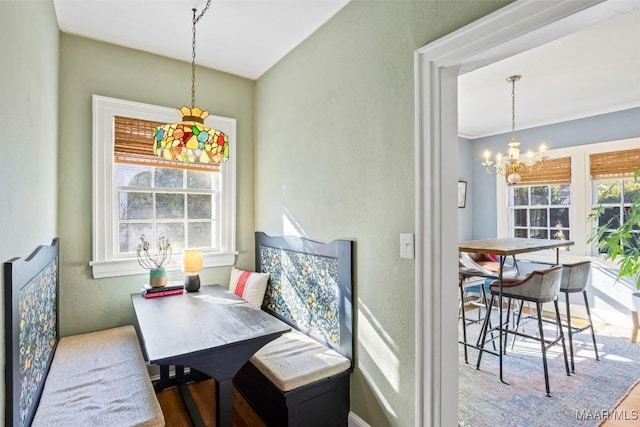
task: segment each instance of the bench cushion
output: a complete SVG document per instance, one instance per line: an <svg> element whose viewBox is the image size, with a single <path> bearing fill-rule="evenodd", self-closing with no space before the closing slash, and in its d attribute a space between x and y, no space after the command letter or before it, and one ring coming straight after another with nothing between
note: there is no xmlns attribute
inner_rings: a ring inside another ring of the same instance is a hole
<svg viewBox="0 0 640 427"><path fill-rule="evenodd" d="M299 331L292 329L292 331L285 334L261 348L250 360L271 382L281 390L286 392L297 388L332 376L350 369L351 365L350 360L333 350L326 347Z"/></svg>
<svg viewBox="0 0 640 427"><path fill-rule="evenodd" d="M140 348L135 330L131 325L96 332L62 338L59 342L37 411L32 426L164 426L164 418L152 386Z"/></svg>

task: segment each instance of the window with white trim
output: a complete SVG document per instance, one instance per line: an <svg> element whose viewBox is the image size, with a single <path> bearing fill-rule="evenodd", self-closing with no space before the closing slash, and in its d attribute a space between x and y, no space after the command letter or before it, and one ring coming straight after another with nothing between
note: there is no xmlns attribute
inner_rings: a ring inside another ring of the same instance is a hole
<svg viewBox="0 0 640 427"><path fill-rule="evenodd" d="M640 170L640 149L633 149L594 154L590 155L590 172L592 179L592 207L598 206L602 208L602 213L599 217L597 226L605 226L612 230L617 229L624 220L632 205L634 200L638 200L638 195L640 191L640 183L635 181L634 176L635 171ZM640 228L636 227L631 231L630 242L636 245L640 244Z"/></svg>
<svg viewBox="0 0 640 427"><path fill-rule="evenodd" d="M509 187L509 206L512 237L566 240L570 240L570 211L571 199L570 184L557 184L553 185L536 185Z"/></svg>
<svg viewBox="0 0 640 427"><path fill-rule="evenodd" d="M562 157L560 158L550 159L528 171L522 174L520 183L516 186L509 187L508 198L510 237L565 240L570 240L571 172L571 157Z"/></svg>
<svg viewBox="0 0 640 427"><path fill-rule="evenodd" d="M563 181L537 182L530 183L525 181L525 175L522 175L524 187L511 187L506 184L504 177L496 177L497 203L497 237L512 237L527 234L527 238L544 237L544 229L552 240L560 232L565 233L566 238L576 243L567 249L570 254L578 256L598 255L595 245L586 241L594 225L587 218L593 206L597 204L598 184L619 180L623 187L622 180L632 180L633 174L620 177L613 175L598 175L596 168L596 158L591 156L604 156L611 159L611 164L618 168L629 169L630 161L615 158L616 153L626 150L640 150L640 138L624 139L555 149L546 152L551 158L544 163L542 171L551 166L551 162L564 158L570 158L570 178ZM618 214L623 215L625 204L620 194L621 201L618 205ZM568 226L564 226L568 216ZM563 186L569 186L568 192ZM516 200L516 195L523 198ZM524 211L516 213L519 208Z"/></svg>
<svg viewBox="0 0 640 427"><path fill-rule="evenodd" d="M93 95L93 259L91 263L94 278L144 273L136 259L136 248L142 235L154 245L159 236L166 236L171 240L174 251L172 265L177 268L184 248L202 248L205 267L233 265L235 260L235 151L236 126L235 119L211 116L206 119L206 124L228 134L230 150L229 160L223 164L206 167L196 164L172 164L162 159L140 154L146 147L148 135L136 128L141 122L146 128L153 122L165 123L177 121L178 117L174 109ZM148 147L152 147L152 139L148 138Z"/></svg>

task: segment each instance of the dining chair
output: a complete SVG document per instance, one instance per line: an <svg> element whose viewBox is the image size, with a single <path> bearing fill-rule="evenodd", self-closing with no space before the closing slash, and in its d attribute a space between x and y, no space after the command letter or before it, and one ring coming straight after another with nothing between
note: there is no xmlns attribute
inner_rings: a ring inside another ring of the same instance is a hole
<svg viewBox="0 0 640 427"><path fill-rule="evenodd" d="M538 323L538 335L530 335L515 329L509 329L508 321L503 331L505 338L505 349L506 347L506 338L509 333L518 336L529 338L540 342L542 354L546 393L550 397L550 391L547 358L547 349L560 342L562 346L565 365L567 375L570 375L569 366L563 330L558 305L558 298L562 275L562 266L555 266L547 269L533 271L523 277L510 280L503 280L502 289L502 297L511 300L518 300L522 303L527 302L535 303ZM555 339L548 339L544 338L542 311L542 303L554 302L556 322L559 327ZM490 286L491 296L490 305L493 305L494 299L500 294L500 281L494 281ZM486 341L487 326L483 330L483 336L480 345L482 349ZM476 366L479 370L483 351L480 351ZM485 317L486 326L488 317Z"/></svg>
<svg viewBox="0 0 640 427"><path fill-rule="evenodd" d="M596 360L600 360L599 358L595 335L587 295L586 288L589 282L591 267L591 261L584 261L562 265L563 269L560 287L560 292L565 293L566 307L566 315L567 319L566 324L568 334L571 365L571 371L575 372L573 340L573 335L584 331L590 329ZM582 293L584 300L587 316L588 324L582 327L572 325L570 306L570 300L569 295L573 293Z"/></svg>

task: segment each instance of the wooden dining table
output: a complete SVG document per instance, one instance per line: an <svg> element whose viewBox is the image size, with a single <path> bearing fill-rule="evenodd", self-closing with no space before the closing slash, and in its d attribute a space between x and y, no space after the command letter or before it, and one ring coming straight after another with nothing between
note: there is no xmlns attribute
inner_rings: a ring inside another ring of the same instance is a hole
<svg viewBox="0 0 640 427"><path fill-rule="evenodd" d="M478 348L480 352L487 352L499 356L499 374L501 382L506 383L503 378L503 313L502 292L504 263L507 257L511 256L515 258L516 255L550 249L556 249L556 265L560 264L560 249L574 245L573 241L566 240L544 239L536 239L511 237L509 238L498 238L464 241L459 243L459 252L476 253L495 255L499 257L499 270L498 274L499 286L499 320L497 328L499 341L498 352L496 353L484 348L484 344Z"/></svg>
<svg viewBox="0 0 640 427"><path fill-rule="evenodd" d="M218 285L201 286L199 292L189 292L179 295L147 299L138 293L131 295L137 326L147 361L161 367L161 388L173 382L163 377L168 375L170 365L179 368L190 367L215 379L216 427L229 427L233 426L232 381L234 376L256 351L269 342L291 330L290 326L263 311ZM193 404L186 384L178 382L180 391L195 426L204 426L197 409Z"/></svg>

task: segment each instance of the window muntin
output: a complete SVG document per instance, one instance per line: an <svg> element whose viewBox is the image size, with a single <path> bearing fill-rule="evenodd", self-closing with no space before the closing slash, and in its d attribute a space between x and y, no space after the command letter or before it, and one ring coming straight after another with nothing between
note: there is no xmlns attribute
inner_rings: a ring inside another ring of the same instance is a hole
<svg viewBox="0 0 640 427"><path fill-rule="evenodd" d="M571 197L569 184L555 184L553 185L540 185L518 186L509 188L510 235L514 237L545 239L557 239L561 240L570 239L570 209Z"/></svg>
<svg viewBox="0 0 640 427"><path fill-rule="evenodd" d="M206 251L218 251L220 247L217 220L219 216L219 200L220 194L218 190L219 172L206 172L127 164L117 164L118 184L115 188L120 204L120 214L117 221L119 248L117 256L133 256L142 231L147 230L145 235L153 246L161 235L168 237L172 243L174 251L179 252L186 248L198 247Z"/></svg>

